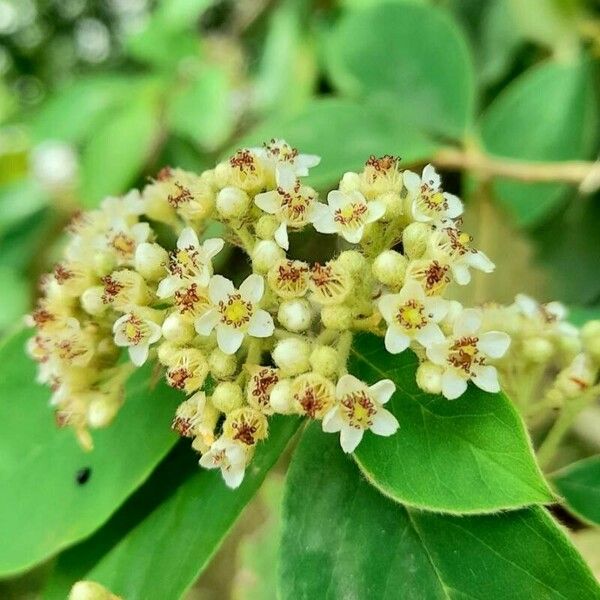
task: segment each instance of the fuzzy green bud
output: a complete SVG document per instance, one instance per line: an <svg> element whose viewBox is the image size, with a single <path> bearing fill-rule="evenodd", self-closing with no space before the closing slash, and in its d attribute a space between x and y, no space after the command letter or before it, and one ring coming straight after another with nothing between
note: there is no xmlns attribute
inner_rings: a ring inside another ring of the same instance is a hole
<svg viewBox="0 0 600 600"><path fill-rule="evenodd" d="M271 215L264 215L256 222L255 229L256 235L260 238L265 240L269 240L273 238L275 232L279 225L279 221L275 217Z"/></svg>
<svg viewBox="0 0 600 600"><path fill-rule="evenodd" d="M384 219L390 221L399 218L403 213L403 203L398 192L392 192L390 191L377 196L377 201L381 202L385 207Z"/></svg>
<svg viewBox="0 0 600 600"><path fill-rule="evenodd" d="M309 359L312 370L326 377L331 377L336 374L338 367L339 355L336 349L330 346L320 345L315 347L311 354Z"/></svg>
<svg viewBox="0 0 600 600"><path fill-rule="evenodd" d="M414 259L422 257L426 249L428 241L431 235L431 227L424 223L417 222L413 222L404 229L402 236L404 251L409 258Z"/></svg>
<svg viewBox="0 0 600 600"><path fill-rule="evenodd" d="M210 354L208 360L210 372L214 378L218 380L227 379L233 376L237 370L237 362L235 354L227 354L218 348L215 348Z"/></svg>
<svg viewBox="0 0 600 600"><path fill-rule="evenodd" d="M538 364L543 364L549 361L555 351L554 346L550 341L542 337L533 337L524 340L522 345L524 357L533 363Z"/></svg>
<svg viewBox="0 0 600 600"><path fill-rule="evenodd" d="M254 269L258 272L265 273L279 260L285 258L285 251L277 245L273 240L260 240L254 247L252 254L252 262Z"/></svg>
<svg viewBox="0 0 600 600"><path fill-rule="evenodd" d="M427 393L437 395L441 393L442 387L442 374L443 372L441 367L426 360L425 362L421 363L416 372L416 380L418 387Z"/></svg>
<svg viewBox="0 0 600 600"><path fill-rule="evenodd" d="M312 319L312 311L310 305L306 299L293 299L282 302L279 308L277 317L280 323L287 329L292 332L298 333L307 330L310 326Z"/></svg>
<svg viewBox="0 0 600 600"><path fill-rule="evenodd" d="M352 311L349 307L342 305L335 305L331 306L326 306L321 309L321 320L325 327L332 329L341 331L349 329L351 327L353 319Z"/></svg>
<svg viewBox="0 0 600 600"><path fill-rule="evenodd" d="M157 281L166 275L166 267L168 260L168 252L158 244L145 242L138 246L135 253L135 268L146 280Z"/></svg>
<svg viewBox="0 0 600 600"><path fill-rule="evenodd" d="M211 401L214 407L220 411L226 414L242 406L243 404L243 393L242 389L238 384L231 382L220 382L215 388L211 397Z"/></svg>
<svg viewBox="0 0 600 600"><path fill-rule="evenodd" d="M378 255L373 264L372 271L377 280L386 285L395 288L400 288L403 283L408 263L408 259L400 253L393 250L387 250Z"/></svg>
<svg viewBox="0 0 600 600"><path fill-rule="evenodd" d="M364 270L367 264L367 261L363 254L355 250L348 250L340 253L335 262L341 269L345 269L353 275L360 273Z"/></svg>
<svg viewBox="0 0 600 600"><path fill-rule="evenodd" d="M245 191L235 187L225 187L218 193L216 201L216 207L219 214L225 218L238 218L244 215L247 211L250 205L250 199L248 195Z"/></svg>
<svg viewBox="0 0 600 600"><path fill-rule="evenodd" d="M296 375L308 371L310 367L309 357L311 348L307 342L299 338L291 337L278 342L273 351L272 356L275 363L279 367L288 375Z"/></svg>
<svg viewBox="0 0 600 600"><path fill-rule="evenodd" d="M600 320L593 320L585 324L581 330L581 337L584 349L592 358L596 363L600 363Z"/></svg>
<svg viewBox="0 0 600 600"><path fill-rule="evenodd" d="M192 322L175 312L166 317L162 325L162 333L165 340L177 344L184 344L192 340L195 336L195 330Z"/></svg>

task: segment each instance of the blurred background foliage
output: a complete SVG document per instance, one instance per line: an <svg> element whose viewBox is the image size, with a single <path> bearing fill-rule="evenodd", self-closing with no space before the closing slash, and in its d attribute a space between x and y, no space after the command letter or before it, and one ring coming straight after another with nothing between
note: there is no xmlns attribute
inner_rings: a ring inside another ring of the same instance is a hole
<svg viewBox="0 0 600 600"><path fill-rule="evenodd" d="M165 164L201 171L239 145L279 136L324 160L311 176L312 184L325 191L346 170L358 169L369 154L399 154L407 166L419 166L451 149L459 151L459 159L439 162L449 188L467 201L467 228L498 265L496 276L476 281L470 301L509 301L517 290L528 292L543 300L556 297L573 307L574 319L600 314L600 181L560 181L529 182L491 177L464 158L475 152L532 162L595 161L600 149L599 107L600 7L595 0L31 0L0 0L0 330L9 328L32 304L39 275L47 269L60 249L61 229L75 211L95 207L104 196L121 194L133 186L141 186ZM277 521L255 512L254 533L226 556L243 567L226 592L240 599L269 598L272 572L255 548L269 554L269 532L277 531ZM264 502L271 507L278 483L273 482ZM197 597L216 597L201 584ZM0 595L10 597L11 584L3 585ZM29 577L26 584L36 587L39 577ZM219 578L210 569L203 581Z"/></svg>

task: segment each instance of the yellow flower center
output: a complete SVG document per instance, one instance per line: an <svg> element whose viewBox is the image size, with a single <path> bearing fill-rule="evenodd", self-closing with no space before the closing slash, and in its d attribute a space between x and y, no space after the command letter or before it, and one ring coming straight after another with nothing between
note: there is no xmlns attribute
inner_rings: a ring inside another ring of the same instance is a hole
<svg viewBox="0 0 600 600"><path fill-rule="evenodd" d="M372 417L376 414L377 410L375 404L366 391L360 390L347 395L343 399L340 404L343 415L350 426L364 429L369 428L372 424Z"/></svg>
<svg viewBox="0 0 600 600"><path fill-rule="evenodd" d="M253 312L253 308L251 303L245 300L238 294L230 294L226 301L221 301L219 304L219 311L221 315L221 322L235 328L241 327L249 322Z"/></svg>
<svg viewBox="0 0 600 600"><path fill-rule="evenodd" d="M403 305L399 307L395 317L397 324L405 330L410 332L423 328L427 323L427 319L424 310L423 304L413 299L409 300Z"/></svg>
<svg viewBox="0 0 600 600"><path fill-rule="evenodd" d="M362 203L349 203L342 208L336 210L334 216L334 220L344 227L351 228L357 228L363 225L368 208L366 204Z"/></svg>
<svg viewBox="0 0 600 600"><path fill-rule="evenodd" d="M472 367L476 365L481 365L485 364L485 358L479 352L477 346L478 338L471 336L465 336L454 341L450 347L447 362L457 369L463 371L466 375L471 374Z"/></svg>

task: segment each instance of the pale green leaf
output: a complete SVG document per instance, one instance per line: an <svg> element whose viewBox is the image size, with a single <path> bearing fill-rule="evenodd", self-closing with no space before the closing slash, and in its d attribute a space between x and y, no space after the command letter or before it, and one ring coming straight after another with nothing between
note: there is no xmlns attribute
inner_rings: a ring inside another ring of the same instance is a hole
<svg viewBox="0 0 600 600"><path fill-rule="evenodd" d="M595 456L574 463L554 473L551 479L559 493L564 499L568 508L587 521L600 525L600 456Z"/></svg>
<svg viewBox="0 0 600 600"><path fill-rule="evenodd" d="M590 600L600 598L600 589L586 565L557 526L542 508L532 508L486 516L452 516L423 512L397 504L383 496L363 478L354 463L342 454L335 436L322 433L316 423L308 429L295 453L288 477L284 505L284 526L280 554L280 596L283 600L361 598L416 600L450 599L455 600Z"/></svg>
<svg viewBox="0 0 600 600"><path fill-rule="evenodd" d="M20 319L29 307L30 293L29 283L23 274L16 269L10 266L0 265L0 329L11 327Z"/></svg>
<svg viewBox="0 0 600 600"><path fill-rule="evenodd" d="M50 391L35 382L36 364L24 354L25 343L33 332L21 331L4 341L0 349L0 514L0 576L23 571L94 532L145 479L177 439L169 425L181 395L162 384L153 389L149 384L149 369L140 370L128 384L125 404L112 425L107 429L94 432L95 449L88 454L79 447L72 432L56 429L51 408L47 405ZM90 468L89 482L79 486L76 477L79 470Z"/></svg>
<svg viewBox="0 0 600 600"><path fill-rule="evenodd" d="M374 97L381 93L392 93L396 101L395 111L404 117L407 122L416 124L428 131L461 138L472 121L475 94L471 58L462 33L448 15L433 6L409 3L383 5L363 10L349 12L343 17L328 39L326 54L328 70L336 88L343 93L355 97Z"/></svg>
<svg viewBox="0 0 600 600"><path fill-rule="evenodd" d="M598 106L594 96L589 64L583 61L566 64L548 62L525 73L513 81L507 89L497 97L484 114L481 123L481 135L486 148L491 154L530 161L560 161L586 158L592 150L593 138L598 118ZM529 183L500 179L495 182L494 188L499 202L510 211L519 224L529 226L539 223L559 207L569 188L563 183Z"/></svg>
<svg viewBox="0 0 600 600"><path fill-rule="evenodd" d="M354 342L349 369L354 375L370 384L385 378L393 380L397 389L388 406L400 423L400 429L393 435L386 438L367 433L355 453L356 460L368 479L384 493L404 504L430 510L453 513L484 513L534 504L551 502L553 498L535 461L525 428L516 411L503 394L489 394L472 386L458 399L451 401L422 392L416 384L417 357L409 350L397 356L386 352L381 339L371 335L360 335Z"/></svg>

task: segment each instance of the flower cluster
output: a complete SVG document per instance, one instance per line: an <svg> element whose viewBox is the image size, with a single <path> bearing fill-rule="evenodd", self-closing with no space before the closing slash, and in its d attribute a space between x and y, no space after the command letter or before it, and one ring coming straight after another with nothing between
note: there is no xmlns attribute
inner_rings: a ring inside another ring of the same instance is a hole
<svg viewBox="0 0 600 600"><path fill-rule="evenodd" d="M466 309L446 297L448 286L469 284L472 268L489 274L495 267L484 253L471 247L471 237L460 229L461 200L442 190L439 174L428 164L420 175L401 169L396 157L369 158L361 173L347 173L325 200L302 179L321 159L300 153L282 140L272 140L260 148L245 148L200 176L177 169L164 168L141 192L133 191L121 198L107 198L97 210L76 216L71 224L63 261L42 282L42 298L30 318L37 331L29 343L30 354L40 363L39 379L52 387L57 424L73 426L84 446L92 446L89 429L109 425L123 400L123 384L132 369L157 358L168 384L187 396L175 413L172 426L201 453L200 465L220 469L229 487L239 486L258 443L268 435L268 418L275 413L321 419L324 432L339 432L343 450L352 453L367 430L377 435L392 436L400 424L384 406L396 391L390 379L368 385L346 372L353 332L368 331L383 336L386 350L395 355L410 347L420 359L416 382L424 391L455 399L465 391L469 381L489 393L499 391L497 364L501 364L510 342L503 323L490 320L487 309ZM326 262L306 262L292 252L302 230L314 232L311 240L322 246L320 233L332 235L337 249ZM214 271L227 267L225 241L244 250L250 260L233 266L234 281ZM205 232L218 222L222 237L211 237ZM129 360L120 358L126 347Z"/></svg>

